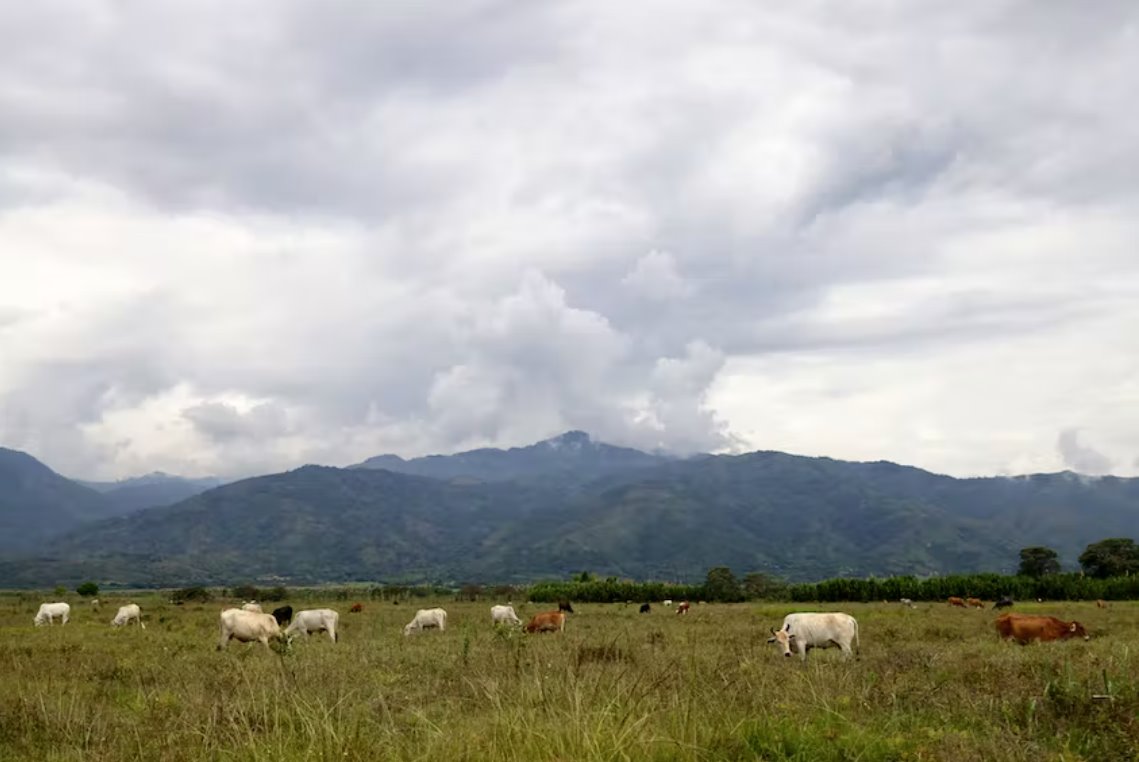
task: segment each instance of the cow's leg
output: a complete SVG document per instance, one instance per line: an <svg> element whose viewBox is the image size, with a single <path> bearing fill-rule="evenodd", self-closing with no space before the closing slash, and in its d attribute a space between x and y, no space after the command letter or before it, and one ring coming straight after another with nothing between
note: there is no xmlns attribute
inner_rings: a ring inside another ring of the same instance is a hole
<svg viewBox="0 0 1139 762"><path fill-rule="evenodd" d="M69 621L69 613L65 611L62 615L61 624L66 625Z"/></svg>

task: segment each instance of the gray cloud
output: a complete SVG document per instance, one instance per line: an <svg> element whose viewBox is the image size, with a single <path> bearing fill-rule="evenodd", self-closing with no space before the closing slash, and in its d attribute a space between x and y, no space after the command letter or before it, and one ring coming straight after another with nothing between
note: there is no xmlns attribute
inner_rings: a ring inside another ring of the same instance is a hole
<svg viewBox="0 0 1139 762"><path fill-rule="evenodd" d="M1112 468L1112 461L1106 456L1092 447L1079 442L1079 429L1069 428L1060 432L1057 441L1057 448L1063 460L1064 464L1080 474L1097 475L1109 473Z"/></svg>
<svg viewBox="0 0 1139 762"><path fill-rule="evenodd" d="M923 369L959 353L1012 356L1050 379L1006 397L1036 420L1086 383L1129 407L1127 325L1135 325L1139 275L1133 254L1139 199L1128 171L1139 153L1129 102L1139 80L1136 7L1119 1L1082 14L1061 3L767 8L725 0L696 12L683 1L657 5L651 27L634 7L591 2L551 5L473 0L428 10L333 3L114 3L13 5L0 10L0 256L8 285L0 282L0 440L82 474L280 468L311 460L344 464L386 449L408 455L490 444L517 444L578 427L620 444L683 450L816 445L839 457L893 457L947 470L1049 468L1068 456L1028 423L985 452L961 430L951 438L926 417L969 387L971 409L1008 408L972 382L996 369L949 365L939 378ZM872 420L882 437L806 421L840 398L840 421ZM1123 419L1103 443L1113 462L1134 442ZM1101 431L1109 417L1089 404L1070 414ZM906 360L913 365L852 384L848 377ZM908 450L864 452L885 442L914 442ZM818 380L798 363L829 369ZM933 390L921 408L914 388Z"/></svg>

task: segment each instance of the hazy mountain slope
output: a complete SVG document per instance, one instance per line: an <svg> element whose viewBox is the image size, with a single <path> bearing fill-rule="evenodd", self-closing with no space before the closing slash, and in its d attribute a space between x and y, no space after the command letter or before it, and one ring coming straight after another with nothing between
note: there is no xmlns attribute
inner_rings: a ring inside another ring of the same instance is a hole
<svg viewBox="0 0 1139 762"><path fill-rule="evenodd" d="M222 480L211 477L196 479L190 479L156 472L144 476L113 482L78 482L101 493L114 507L116 514L124 514L145 508L171 505L223 484Z"/></svg>
<svg viewBox="0 0 1139 762"><path fill-rule="evenodd" d="M14 450L0 447L0 553L40 548L46 538L54 534L72 529L85 522L105 518L115 514L116 508L101 495L93 490L75 483L59 475L30 455Z"/></svg>

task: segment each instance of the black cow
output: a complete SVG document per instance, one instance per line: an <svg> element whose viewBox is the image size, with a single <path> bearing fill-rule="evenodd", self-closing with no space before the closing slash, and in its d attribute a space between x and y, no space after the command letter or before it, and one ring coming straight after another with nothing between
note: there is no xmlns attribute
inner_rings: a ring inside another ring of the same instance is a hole
<svg viewBox="0 0 1139 762"><path fill-rule="evenodd" d="M640 606L639 613L650 613L651 607L649 603L645 603Z"/></svg>
<svg viewBox="0 0 1139 762"><path fill-rule="evenodd" d="M282 626L290 623L293 616L293 608L288 605L273 609L272 616L274 617L278 624Z"/></svg>
<svg viewBox="0 0 1139 762"><path fill-rule="evenodd" d="M1014 603L1012 599L1006 596L999 600L994 603L993 609L997 609L1009 607L1013 607Z"/></svg>
<svg viewBox="0 0 1139 762"><path fill-rule="evenodd" d="M569 613L574 613L571 603L567 601L560 601L558 605L558 610Z"/></svg>

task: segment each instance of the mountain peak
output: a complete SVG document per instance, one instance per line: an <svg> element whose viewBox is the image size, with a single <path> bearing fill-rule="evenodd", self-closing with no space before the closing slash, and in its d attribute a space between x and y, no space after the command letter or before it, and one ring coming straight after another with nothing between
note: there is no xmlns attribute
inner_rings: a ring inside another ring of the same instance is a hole
<svg viewBox="0 0 1139 762"><path fill-rule="evenodd" d="M586 432L578 430L571 430L560 435L546 440L542 443L549 447L554 448L579 448L593 444L589 434Z"/></svg>

